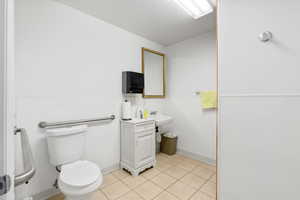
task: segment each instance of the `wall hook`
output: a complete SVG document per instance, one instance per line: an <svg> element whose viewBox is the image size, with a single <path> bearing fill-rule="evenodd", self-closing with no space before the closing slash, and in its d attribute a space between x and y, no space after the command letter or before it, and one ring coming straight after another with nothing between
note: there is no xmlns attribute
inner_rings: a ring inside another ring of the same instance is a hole
<svg viewBox="0 0 300 200"><path fill-rule="evenodd" d="M264 42L268 42L269 41L273 38L273 34L269 31L264 31L266 32L261 33L259 36L260 41Z"/></svg>

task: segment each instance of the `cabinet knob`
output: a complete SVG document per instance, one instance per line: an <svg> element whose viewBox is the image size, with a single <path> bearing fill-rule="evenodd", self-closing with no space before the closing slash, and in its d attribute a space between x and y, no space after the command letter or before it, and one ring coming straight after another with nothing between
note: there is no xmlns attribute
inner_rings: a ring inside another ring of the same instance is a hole
<svg viewBox="0 0 300 200"><path fill-rule="evenodd" d="M259 35L259 37L260 41L265 42L269 42L271 39L272 41L273 35L270 31L266 31L262 33Z"/></svg>

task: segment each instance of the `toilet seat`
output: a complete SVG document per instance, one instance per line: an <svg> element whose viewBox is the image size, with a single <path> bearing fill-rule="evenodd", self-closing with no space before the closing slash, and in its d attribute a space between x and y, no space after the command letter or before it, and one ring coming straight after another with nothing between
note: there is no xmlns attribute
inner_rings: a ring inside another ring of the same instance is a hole
<svg viewBox="0 0 300 200"><path fill-rule="evenodd" d="M77 161L73 163L63 165L61 168L61 172L58 181L58 185L62 193L66 196L68 200L72 199L81 200L85 200L89 199L90 195L99 188L102 183L103 179L102 173L97 165L89 161L80 160L82 161Z"/></svg>
<svg viewBox="0 0 300 200"><path fill-rule="evenodd" d="M83 187L74 187L64 184L60 179L58 182L59 188L64 195L70 198L66 198L69 199L76 199L85 200L89 199L88 196L90 195L99 188L102 183L102 175L97 181L87 186Z"/></svg>
<svg viewBox="0 0 300 200"><path fill-rule="evenodd" d="M62 166L61 169L60 177L59 178L61 182L65 185L78 188L79 187L85 187L94 183L101 177L101 182L102 180L102 176L101 172L99 168L96 164L89 161L84 160L80 160L73 163L67 164Z"/></svg>

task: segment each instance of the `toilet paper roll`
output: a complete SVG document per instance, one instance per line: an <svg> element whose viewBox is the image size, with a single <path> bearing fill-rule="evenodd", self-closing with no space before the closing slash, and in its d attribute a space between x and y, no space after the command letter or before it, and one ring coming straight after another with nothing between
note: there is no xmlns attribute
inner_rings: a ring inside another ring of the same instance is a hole
<svg viewBox="0 0 300 200"><path fill-rule="evenodd" d="M131 103L128 101L126 101L122 103L122 119L127 120L131 119L132 118L131 115L132 111L131 110Z"/></svg>

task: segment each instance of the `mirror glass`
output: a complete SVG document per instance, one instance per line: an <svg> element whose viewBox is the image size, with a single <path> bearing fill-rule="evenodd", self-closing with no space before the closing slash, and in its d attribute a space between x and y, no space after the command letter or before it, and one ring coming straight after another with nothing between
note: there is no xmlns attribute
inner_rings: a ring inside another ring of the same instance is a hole
<svg viewBox="0 0 300 200"><path fill-rule="evenodd" d="M165 68L164 70L165 62L165 55L162 53L148 49L144 48L142 48L142 71L144 74L145 82L145 86L143 96L145 98L164 98L165 96L165 79L164 74Z"/></svg>

